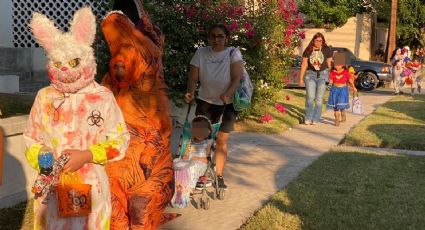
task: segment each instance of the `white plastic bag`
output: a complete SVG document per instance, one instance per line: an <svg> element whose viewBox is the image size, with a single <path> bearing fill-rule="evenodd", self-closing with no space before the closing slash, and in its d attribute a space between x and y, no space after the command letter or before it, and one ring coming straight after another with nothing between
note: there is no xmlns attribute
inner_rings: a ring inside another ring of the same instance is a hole
<svg viewBox="0 0 425 230"><path fill-rule="evenodd" d="M352 113L354 114L358 114L360 115L364 113L364 108L361 102L359 97L357 93L353 98L352 103Z"/></svg>

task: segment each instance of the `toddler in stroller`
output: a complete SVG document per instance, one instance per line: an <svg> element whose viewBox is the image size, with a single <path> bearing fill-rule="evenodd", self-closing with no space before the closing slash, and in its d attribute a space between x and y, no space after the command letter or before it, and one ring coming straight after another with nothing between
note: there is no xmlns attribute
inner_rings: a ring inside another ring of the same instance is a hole
<svg viewBox="0 0 425 230"><path fill-rule="evenodd" d="M211 148L213 143L213 139L211 138L212 130L212 126L210 121L207 117L203 116L196 116L192 121L192 125L191 132L192 136L185 150L184 156L182 157L183 161L189 161L190 183L190 187L192 190L196 187L200 187L199 182L197 186L198 180L200 183L200 177L204 175L207 169L208 165L208 157L210 157Z"/></svg>
<svg viewBox="0 0 425 230"><path fill-rule="evenodd" d="M195 201L197 209L200 207L205 209L209 209L209 199L206 190L206 188L212 184L210 180L217 180L212 160L213 158L214 140L220 126L220 123L212 124L208 118L199 114L192 120L191 125L187 122L185 122L179 148L179 156L174 160L175 186L175 193L171 201L172 206L178 208L183 208L187 206L190 201L191 194L195 195L195 190L202 190L202 196L199 201ZM224 190L220 192L216 187L218 197L224 200Z"/></svg>

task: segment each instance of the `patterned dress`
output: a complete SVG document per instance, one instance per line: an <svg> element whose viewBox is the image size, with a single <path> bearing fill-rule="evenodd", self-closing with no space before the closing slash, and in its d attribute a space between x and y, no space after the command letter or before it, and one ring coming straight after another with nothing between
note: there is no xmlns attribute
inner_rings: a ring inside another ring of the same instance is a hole
<svg viewBox="0 0 425 230"><path fill-rule="evenodd" d="M93 163L87 163L77 171L84 183L92 185L92 213L87 217L74 217L62 218L57 215L57 199L54 192L46 205L41 203L44 197L40 197L34 201L34 229L109 229L111 212L111 199L108 179L103 164L110 160L118 160L123 158L129 141L129 135L121 112L112 93L108 89L94 82L75 93L69 94L60 92L51 86L41 89L38 93L30 113L29 120L24 135L27 147L25 154L31 166L38 170L38 162L37 158L38 152L42 145L52 147L56 159L60 156L62 151L66 149L90 150L93 154Z"/></svg>

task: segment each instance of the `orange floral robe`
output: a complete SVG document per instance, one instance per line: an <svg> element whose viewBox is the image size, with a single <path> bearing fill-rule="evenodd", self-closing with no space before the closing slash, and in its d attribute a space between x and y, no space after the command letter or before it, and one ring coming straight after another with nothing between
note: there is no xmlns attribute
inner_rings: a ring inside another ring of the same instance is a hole
<svg viewBox="0 0 425 230"><path fill-rule="evenodd" d="M131 138L128 150L124 159L120 161L111 163L106 167L111 187L113 212L111 218L111 229L155 229L159 226L162 214L167 204L172 198L174 187L174 180L171 154L169 148L169 141L172 128L168 102L167 89L163 76L162 55L162 48L163 40L158 31L154 29L149 19L145 14L140 24L142 29L137 29L126 16L118 12L111 12L102 23L102 29L111 51L110 72L104 78L102 84L108 87L112 90L123 113ZM126 74L124 79L120 80L115 78L114 67L117 62L124 63Z"/></svg>

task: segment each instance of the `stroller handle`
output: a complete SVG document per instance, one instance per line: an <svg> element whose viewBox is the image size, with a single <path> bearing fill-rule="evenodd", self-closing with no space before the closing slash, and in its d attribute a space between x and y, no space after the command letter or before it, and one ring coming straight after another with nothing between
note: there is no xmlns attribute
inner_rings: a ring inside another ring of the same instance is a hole
<svg viewBox="0 0 425 230"><path fill-rule="evenodd" d="M191 102L189 103L188 104L188 108L186 114L185 121L188 121L188 118L191 110L192 102Z"/></svg>

